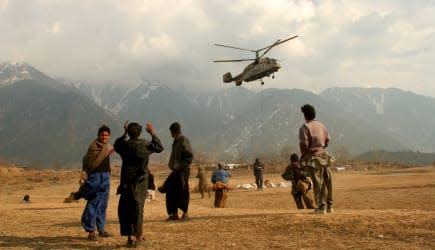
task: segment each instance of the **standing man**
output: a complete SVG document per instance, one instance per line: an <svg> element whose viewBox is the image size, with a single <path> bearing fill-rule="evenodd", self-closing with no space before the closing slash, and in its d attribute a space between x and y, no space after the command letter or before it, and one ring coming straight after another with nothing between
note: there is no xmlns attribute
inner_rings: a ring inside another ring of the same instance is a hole
<svg viewBox="0 0 435 250"><path fill-rule="evenodd" d="M260 162L259 158L256 158L254 163L253 165L253 169L255 178L258 191L261 190L263 190L263 176L264 168L263 163Z"/></svg>
<svg viewBox="0 0 435 250"><path fill-rule="evenodd" d="M142 126L135 122L128 124L127 120L124 125L125 133L115 141L114 147L116 152L122 157L122 163L120 183L116 193L121 195L119 200L118 213L120 224L121 236L128 236L127 247L139 246L144 240L142 236L143 214L144 205L147 194L149 174L150 173L148 169L149 155L153 153L159 153L163 151L163 147L155 132L154 126L150 123L146 123L146 131L150 134L152 138L151 142L141 138ZM135 241L132 240L135 236ZM127 134L129 138L127 141Z"/></svg>
<svg viewBox="0 0 435 250"><path fill-rule="evenodd" d="M105 230L106 218L106 212L108 203L110 188L110 163L109 156L113 151L112 147L109 143L110 133L110 128L103 124L98 130L98 138L91 143L83 160L83 165L82 169L85 174L82 178L83 183L77 192L71 194L72 200L78 200L81 198L87 199L87 203L82 215L82 225L88 234L88 240L96 240L96 229L99 231L98 236L103 237L107 237L112 236Z"/></svg>
<svg viewBox="0 0 435 250"><path fill-rule="evenodd" d="M306 104L300 108L303 114L304 114L305 122L301 127L299 131L299 143L301 154L301 165L307 169L313 182L314 197L317 207L314 212L320 214L331 213L333 212L332 183L332 174L330 166L335 161L334 157L327 152L325 150L330 140L329 134L324 124L316 120L315 119L316 115L314 107L308 104Z"/></svg>
<svg viewBox="0 0 435 250"><path fill-rule="evenodd" d="M231 175L227 170L223 169L222 165L219 162L218 166L218 170L217 168L213 173L211 178L211 182L214 183L213 188L215 192L215 196L214 207L219 208L224 208L226 204L228 188L228 179Z"/></svg>
<svg viewBox="0 0 435 250"><path fill-rule="evenodd" d="M177 122L173 122L170 127L170 132L173 139L172 150L168 166L172 171L165 181L162 188L161 186L158 191L166 192L166 204L167 212L169 216L166 221L179 220L178 211L179 207L183 212L181 220L189 220L188 211L189 201L190 197L189 192L189 187L190 165L193 159L193 151L189 139L182 134L180 124Z"/></svg>
<svg viewBox="0 0 435 250"><path fill-rule="evenodd" d="M299 163L299 159L297 154L292 154L290 158L290 163L287 167L285 171L282 175L283 179L287 180L292 182L292 188L291 192L295 202L298 209L304 209L303 201L307 209L314 209L313 200L309 191L311 190L311 181L306 177L304 172L302 168L300 167Z"/></svg>
<svg viewBox="0 0 435 250"><path fill-rule="evenodd" d="M201 198L205 198L204 197L205 192L207 192L210 199L210 192L207 186L207 183L206 172L204 168L205 167L198 166L198 170L196 178L200 179L199 180L198 187L198 189L201 195Z"/></svg>

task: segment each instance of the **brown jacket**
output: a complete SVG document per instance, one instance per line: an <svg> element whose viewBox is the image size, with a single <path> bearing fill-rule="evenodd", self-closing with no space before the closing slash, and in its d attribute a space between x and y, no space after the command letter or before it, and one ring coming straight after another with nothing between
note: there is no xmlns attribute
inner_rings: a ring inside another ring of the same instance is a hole
<svg viewBox="0 0 435 250"><path fill-rule="evenodd" d="M196 178L200 179L199 180L199 186L202 187L207 187L207 179L205 169L203 167L199 167L198 170L198 172Z"/></svg>

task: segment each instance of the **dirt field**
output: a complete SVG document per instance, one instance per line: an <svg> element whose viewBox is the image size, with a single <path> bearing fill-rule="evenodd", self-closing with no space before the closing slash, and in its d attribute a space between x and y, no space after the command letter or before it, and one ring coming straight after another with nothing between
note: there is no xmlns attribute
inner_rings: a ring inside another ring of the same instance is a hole
<svg viewBox="0 0 435 250"><path fill-rule="evenodd" d="M213 199L201 199L198 193L191 193L190 214L192 220L185 222L164 222L166 215L164 196L157 193L157 200L146 204L145 209L144 235L149 242L144 248L149 249L342 249L346 248L361 249L435 249L435 167L371 171L360 173L335 173L334 178L335 214L315 215L307 211L298 211L290 195L290 187L269 189L263 191L245 190L234 190L229 193L228 208L218 209L212 207ZM14 168L0 168L0 249L123 249L127 238L119 236L119 226L117 216L117 205L119 197L114 194L119 179L116 174L112 177L112 186L107 218L107 230L115 235L110 238L99 239L96 243L85 240L87 235L81 227L80 220L85 201L69 204L62 203L63 199L72 191L77 189L78 172L26 170ZM231 185L254 182L251 174L234 172ZM281 181L279 174L269 174L264 177L276 183ZM31 204L19 204L24 194L30 194ZM191 187L197 181L193 177ZM196 175L196 170L192 170L192 176ZM163 182L159 177L156 184Z"/></svg>

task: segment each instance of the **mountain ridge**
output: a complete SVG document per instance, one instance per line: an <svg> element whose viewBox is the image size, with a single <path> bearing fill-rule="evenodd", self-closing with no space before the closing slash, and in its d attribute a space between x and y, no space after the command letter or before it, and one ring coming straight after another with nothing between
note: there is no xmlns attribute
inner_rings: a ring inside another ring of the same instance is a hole
<svg viewBox="0 0 435 250"><path fill-rule="evenodd" d="M59 159L54 160L48 155L42 160L43 152L38 152L39 157L29 153L28 162L80 162L80 151L84 151L98 125L105 123L113 127L112 139L122 132L121 124L126 120L144 123L152 121L167 150L158 157L159 161L165 161L169 154L172 141L168 131L170 123L178 121L182 124L183 132L191 139L195 152L213 161L232 161L252 158L261 154L278 155L282 152L298 152L298 129L304 122L300 107L307 102L316 108L318 119L326 124L332 136L330 151L342 157L349 157L373 150L404 150L435 151L435 120L430 115L435 99L396 89L330 88L318 94L302 89L267 89L257 92L241 87L231 87L213 91L185 91L175 90L163 85L145 81L135 86L124 86L113 84L101 85L52 79L41 72L42 76L16 81L6 85L0 85L0 138L4 141L8 141L5 131L11 132L16 124L29 124L41 138L48 135L51 139L44 143L59 143L42 124L48 125L47 121L54 120L66 127L76 125L68 131L57 127L53 129L62 131L64 137L77 148L71 156L59 151ZM23 150L18 142L26 138L17 137L12 143L0 143L0 157L16 160L20 160L19 154L11 152L15 149ZM26 109L38 119L32 120L22 115ZM429 117L424 125L418 124L419 115ZM15 116L14 125L5 122ZM34 139L35 147L44 139ZM7 77L0 72L0 79ZM77 136L82 136L84 140L79 140Z"/></svg>

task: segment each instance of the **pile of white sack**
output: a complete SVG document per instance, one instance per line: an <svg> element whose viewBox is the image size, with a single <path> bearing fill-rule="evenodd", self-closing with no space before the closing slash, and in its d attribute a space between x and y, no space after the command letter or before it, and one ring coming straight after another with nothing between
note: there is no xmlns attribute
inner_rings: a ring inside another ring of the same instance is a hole
<svg viewBox="0 0 435 250"><path fill-rule="evenodd" d="M264 184L263 188L287 188L289 185L282 181L277 184L274 183L269 181L265 181ZM237 184L235 188L238 189L248 190L253 189L257 189L257 185L255 183L251 184L249 183L245 183L247 184Z"/></svg>

